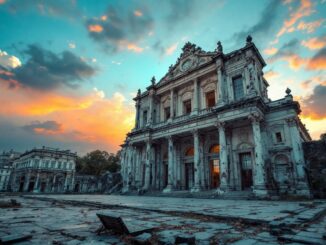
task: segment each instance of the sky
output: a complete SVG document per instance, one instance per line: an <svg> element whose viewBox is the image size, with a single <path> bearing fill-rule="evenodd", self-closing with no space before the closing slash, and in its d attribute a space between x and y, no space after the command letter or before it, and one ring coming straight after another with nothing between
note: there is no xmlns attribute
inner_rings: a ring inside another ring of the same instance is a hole
<svg viewBox="0 0 326 245"><path fill-rule="evenodd" d="M217 40L222 42L224 54L244 46L246 37L250 34L268 65L264 69L264 75L269 83L269 97L273 100L283 98L287 87L291 88L293 97L301 104L301 119L308 129L313 139L318 139L321 133L326 132L326 0L215 0L136 1L39 0L0 0L0 151L13 149L23 151L37 147L46 146L75 151L82 155L93 150L99 149L114 153L119 150L127 132L134 127L135 109L133 98L139 88L143 91L149 86L151 77L155 76L158 80L165 75L170 65L175 63L181 52L183 45L188 41L196 44L206 51L215 51Z"/></svg>

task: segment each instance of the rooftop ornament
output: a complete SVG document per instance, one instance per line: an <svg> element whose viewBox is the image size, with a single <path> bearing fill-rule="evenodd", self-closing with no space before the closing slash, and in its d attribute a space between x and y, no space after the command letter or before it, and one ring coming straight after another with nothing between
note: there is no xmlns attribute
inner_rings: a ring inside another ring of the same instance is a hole
<svg viewBox="0 0 326 245"><path fill-rule="evenodd" d="M286 92L287 96L290 96L291 94L291 89L287 88L285 92Z"/></svg>
<svg viewBox="0 0 326 245"><path fill-rule="evenodd" d="M246 39L247 44L248 44L252 43L252 39L251 35L248 35Z"/></svg>
<svg viewBox="0 0 326 245"><path fill-rule="evenodd" d="M156 82L155 76L153 76L151 80L152 87L153 86L154 86Z"/></svg>
<svg viewBox="0 0 326 245"><path fill-rule="evenodd" d="M217 44L217 51L221 53L223 53L223 49L222 45L220 41L218 41Z"/></svg>
<svg viewBox="0 0 326 245"><path fill-rule="evenodd" d="M139 89L138 89L137 96L138 98L141 94L141 90Z"/></svg>

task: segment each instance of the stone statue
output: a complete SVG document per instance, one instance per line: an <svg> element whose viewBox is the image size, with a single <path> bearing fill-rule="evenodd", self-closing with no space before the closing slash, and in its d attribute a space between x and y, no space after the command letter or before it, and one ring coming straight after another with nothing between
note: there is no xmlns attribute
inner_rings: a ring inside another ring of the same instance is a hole
<svg viewBox="0 0 326 245"><path fill-rule="evenodd" d="M217 51L221 53L223 53L223 49L222 45L220 41L218 41L217 44Z"/></svg>

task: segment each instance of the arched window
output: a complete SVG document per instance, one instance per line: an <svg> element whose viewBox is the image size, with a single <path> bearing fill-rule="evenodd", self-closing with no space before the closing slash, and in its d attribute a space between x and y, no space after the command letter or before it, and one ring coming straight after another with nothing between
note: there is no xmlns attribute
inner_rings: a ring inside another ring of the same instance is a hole
<svg viewBox="0 0 326 245"><path fill-rule="evenodd" d="M209 149L209 153L211 153L218 154L220 151L220 145L216 144L212 145Z"/></svg>
<svg viewBox="0 0 326 245"><path fill-rule="evenodd" d="M189 157L190 156L194 156L194 149L195 148L191 147L187 149L185 153L185 156Z"/></svg>

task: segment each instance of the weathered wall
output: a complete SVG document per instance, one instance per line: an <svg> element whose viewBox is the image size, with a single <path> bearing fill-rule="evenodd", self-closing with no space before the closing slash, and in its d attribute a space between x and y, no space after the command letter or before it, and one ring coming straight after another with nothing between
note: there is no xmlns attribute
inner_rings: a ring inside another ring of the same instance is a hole
<svg viewBox="0 0 326 245"><path fill-rule="evenodd" d="M303 145L304 153L307 164L310 185L312 189L312 192L315 198L326 198L326 139L321 140L308 142L305 142Z"/></svg>

